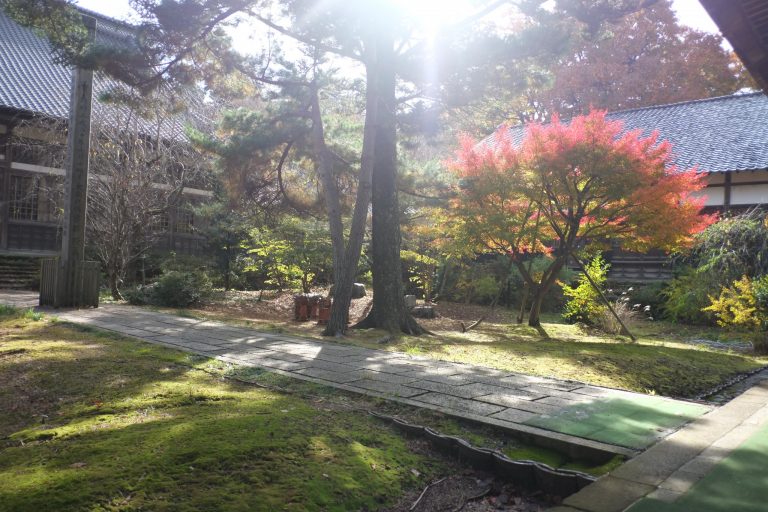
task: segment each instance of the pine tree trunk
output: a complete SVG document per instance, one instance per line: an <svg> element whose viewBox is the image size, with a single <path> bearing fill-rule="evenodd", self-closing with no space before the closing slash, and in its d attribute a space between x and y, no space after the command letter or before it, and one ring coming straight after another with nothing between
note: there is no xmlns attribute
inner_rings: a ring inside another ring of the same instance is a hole
<svg viewBox="0 0 768 512"><path fill-rule="evenodd" d="M365 233L369 206L371 202L372 176L374 160L376 125L378 114L378 99L376 83L376 73L377 61L376 48L368 49L366 71L366 112L362 153L356 200L352 218L348 242L339 268L334 275L334 287L333 300L329 320L323 332L324 336L336 336L346 333L349 321L349 310L352 298L352 291Z"/></svg>
<svg viewBox="0 0 768 512"><path fill-rule="evenodd" d="M379 97L372 182L372 244L373 306L368 316L355 327L378 327L392 333L401 331L410 334L420 334L424 331L407 311L404 302L400 253L401 242L399 209L396 184L397 173L396 122L396 79L393 35L381 33L378 40L377 92Z"/></svg>

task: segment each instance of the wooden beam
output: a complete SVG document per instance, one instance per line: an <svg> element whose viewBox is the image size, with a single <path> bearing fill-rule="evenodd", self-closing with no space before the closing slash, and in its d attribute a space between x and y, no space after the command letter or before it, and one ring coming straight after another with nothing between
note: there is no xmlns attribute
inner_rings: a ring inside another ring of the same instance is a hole
<svg viewBox="0 0 768 512"><path fill-rule="evenodd" d="M763 90L768 94L768 3L763 0L701 0L702 4L720 29L723 35L731 44L739 57Z"/></svg>

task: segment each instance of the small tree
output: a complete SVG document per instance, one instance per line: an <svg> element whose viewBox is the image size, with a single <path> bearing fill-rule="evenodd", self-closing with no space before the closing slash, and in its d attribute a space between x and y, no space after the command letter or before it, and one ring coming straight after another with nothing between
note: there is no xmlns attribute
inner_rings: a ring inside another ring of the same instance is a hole
<svg viewBox="0 0 768 512"><path fill-rule="evenodd" d="M89 184L87 225L88 241L106 272L112 297L116 299L122 298L119 288L130 264L148 252L167 233L169 209L182 204L184 187L201 180L207 163L176 128L175 136L168 136L174 124L178 125L179 120L165 118L159 105L156 112L145 111L141 115L132 108L115 109L111 120L102 119L95 123L91 151L91 163L92 173Z"/></svg>
<svg viewBox="0 0 768 512"><path fill-rule="evenodd" d="M183 189L191 184L205 182L209 164L185 137L183 118L176 114L171 97L148 99L141 106L121 101L121 88L111 92L113 97L96 112L92 129L87 218L87 243L106 273L112 297L117 300L122 299L119 287L130 265L145 254L167 234L169 209L183 204ZM35 157L35 162L54 167L63 167L66 155L56 137L67 130L66 121L44 118L34 118L20 125L25 131L38 133L39 139L32 141L24 139L14 141ZM45 196L52 204L61 202L56 182L46 181Z"/></svg>
<svg viewBox="0 0 768 512"><path fill-rule="evenodd" d="M264 227L253 229L250 236L248 252L255 263L246 270L263 271L268 277L267 283L282 291L286 288L301 288L304 293L309 293L318 276L322 274L328 275L332 266L332 254L328 230L319 222L305 221L292 216L285 219L274 228Z"/></svg>
<svg viewBox="0 0 768 512"><path fill-rule="evenodd" d="M577 286L562 285L563 293L569 300L565 305L563 318L571 323L580 322L591 325L606 308L600 297L600 293L594 285L602 288L607 278L609 266L599 254L585 266L585 273L580 274L577 279Z"/></svg>
<svg viewBox="0 0 768 512"><path fill-rule="evenodd" d="M563 124L557 117L548 125L530 124L522 144L515 146L503 126L491 142L479 145L465 139L451 167L459 181L459 189L449 211L458 235L476 247L508 255L531 290L532 300L528 325L539 326L542 301L569 260L578 255L578 250L616 240L631 250L646 250L653 247L670 250L690 243L693 235L712 222L712 217L700 215L703 199L692 195L704 187L703 177L695 172L676 169L670 162L670 143L658 141L656 134L646 138L636 131L624 132L622 122L606 120L605 112L596 111ZM551 254L549 265L535 278L523 261L534 253Z"/></svg>

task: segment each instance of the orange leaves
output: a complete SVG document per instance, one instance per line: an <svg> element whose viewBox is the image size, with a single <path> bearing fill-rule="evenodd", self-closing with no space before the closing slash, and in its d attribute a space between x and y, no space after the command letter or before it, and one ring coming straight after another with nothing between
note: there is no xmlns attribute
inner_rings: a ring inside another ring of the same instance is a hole
<svg viewBox="0 0 768 512"><path fill-rule="evenodd" d="M555 117L551 124L529 124L523 143L514 146L507 128L501 126L489 143L478 145L465 138L449 166L462 184L452 205L450 217L461 218L467 240L479 246L489 248L488 240L493 240L514 255L556 248L569 253L576 246L618 238L629 248L640 250L653 247L671 249L690 243L692 236L714 220L699 214L704 200L693 195L704 187L704 178L693 170L681 171L670 164L671 145L665 141L659 142L657 133L645 138L638 131L624 131L621 122L608 120L604 111L594 111L588 115L575 117L565 124Z"/></svg>

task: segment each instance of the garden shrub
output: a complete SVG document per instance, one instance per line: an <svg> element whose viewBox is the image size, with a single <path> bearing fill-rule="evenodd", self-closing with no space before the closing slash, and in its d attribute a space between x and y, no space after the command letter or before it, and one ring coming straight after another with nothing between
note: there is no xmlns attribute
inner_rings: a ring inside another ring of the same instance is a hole
<svg viewBox="0 0 768 512"><path fill-rule="evenodd" d="M202 271L179 271L173 270L163 274L156 282L150 285L141 285L125 290L122 295L131 305L145 305L149 304L167 307L186 307L196 304L211 294L212 290L211 282L206 273Z"/></svg>
<svg viewBox="0 0 768 512"><path fill-rule="evenodd" d="M662 292L664 299L663 307L664 317L672 321L690 324L712 324L712 318L704 309L709 303L709 295L717 292L718 288L694 270L689 268L668 283Z"/></svg>
<svg viewBox="0 0 768 512"><path fill-rule="evenodd" d="M727 217L711 225L697 235L689 259L695 266L698 274L707 276L708 281L719 283L718 289L739 279L743 276L753 278L768 274L768 220L764 211L759 209L755 209L733 217Z"/></svg>
<svg viewBox="0 0 768 512"><path fill-rule="evenodd" d="M212 287L210 280L205 272L199 271L171 271L162 275L152 287L151 302L156 305L171 307L187 307L199 302L211 293Z"/></svg>
<svg viewBox="0 0 768 512"><path fill-rule="evenodd" d="M566 301L561 287L553 287L546 295L542 303L542 312L555 313L560 313L564 308ZM513 266L509 274L509 281L512 289L516 291L513 295L513 302L519 307L522 298L525 285L524 279L517 268ZM536 256L524 263L527 268L530 264L530 273L534 278L539 279L545 270L550 264L551 257L547 256ZM564 283L572 283L576 278L578 273L565 266L558 275L558 281ZM530 303L526 306L530 307Z"/></svg>
<svg viewBox="0 0 768 512"><path fill-rule="evenodd" d="M465 264L456 272L455 279L445 293L447 299L457 302L480 304L491 304L498 298L509 269L509 263L501 258L494 258L485 262L473 261Z"/></svg>
<svg viewBox="0 0 768 512"><path fill-rule="evenodd" d="M754 280L745 275L741 279L735 281L729 286L723 288L718 297L709 296L711 304L704 309L717 317L717 322L720 326L744 328L752 332L755 351L759 353L768 353L768 288L768 275Z"/></svg>
<svg viewBox="0 0 768 512"><path fill-rule="evenodd" d="M712 225L696 236L694 245L689 255L682 259L686 266L680 274L670 282L663 293L665 300L663 306L665 317L674 321L695 324L709 324L713 322L712 310L707 308L710 304L709 295L720 295L722 289L730 287L743 276L753 279L768 274L768 224L765 211L757 209L732 217L727 217Z"/></svg>
<svg viewBox="0 0 768 512"><path fill-rule="evenodd" d="M146 305L152 303L152 295L153 285L140 285L129 288L122 291L122 295L127 302L132 305Z"/></svg>
<svg viewBox="0 0 768 512"><path fill-rule="evenodd" d="M580 322L591 325L601 316L606 307L602 302L599 293L590 282L586 275L582 273L576 278L577 286L562 285L563 293L568 298L562 317L572 323ZM606 282L609 266L599 254L585 266L586 272L598 287L603 286Z"/></svg>

